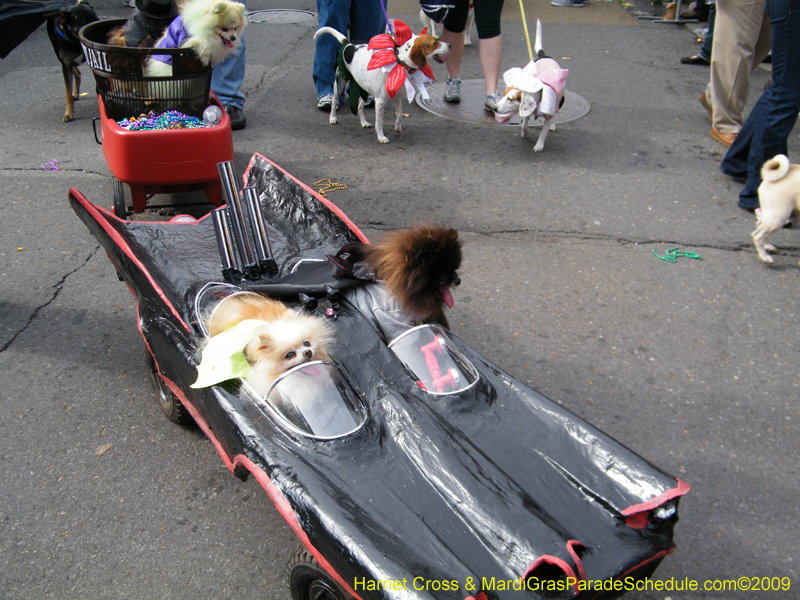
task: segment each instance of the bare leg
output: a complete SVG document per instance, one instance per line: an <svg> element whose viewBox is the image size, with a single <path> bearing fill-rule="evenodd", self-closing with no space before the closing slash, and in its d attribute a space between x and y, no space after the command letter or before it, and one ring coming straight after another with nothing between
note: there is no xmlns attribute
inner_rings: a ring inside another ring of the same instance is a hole
<svg viewBox="0 0 800 600"><path fill-rule="evenodd" d="M502 55L502 36L485 39L479 39L479 55L485 81L486 95L492 94L496 91L500 74Z"/></svg>
<svg viewBox="0 0 800 600"><path fill-rule="evenodd" d="M457 33L451 32L445 28L442 29L441 41L450 44L451 48L445 59L445 63L447 67L449 76L460 78L460 66L463 54L464 44L464 32Z"/></svg>

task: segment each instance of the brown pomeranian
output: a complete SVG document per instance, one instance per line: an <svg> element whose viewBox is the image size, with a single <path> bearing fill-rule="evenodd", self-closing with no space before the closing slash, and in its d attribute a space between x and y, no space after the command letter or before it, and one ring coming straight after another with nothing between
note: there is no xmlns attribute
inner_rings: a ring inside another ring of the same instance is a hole
<svg viewBox="0 0 800 600"><path fill-rule="evenodd" d="M347 292L348 299L358 307L360 311L370 318L388 342L407 329L420 323L438 323L449 328L444 307L452 308L454 302L452 289L461 282L457 272L462 262L461 242L456 230L427 223L419 223L412 228L388 232L378 243L358 245L354 250L354 261L362 261L370 267L379 285L354 288Z"/></svg>
<svg viewBox="0 0 800 600"><path fill-rule="evenodd" d="M296 366L312 360L328 360L328 348L333 339L333 331L329 324L320 317L300 313L280 302L255 293L243 292L228 297L217 306L208 322L209 335L213 337L245 320L257 320L266 322L265 328L259 331L245 347L244 354L253 369L245 381L261 396L266 395L273 383L280 374Z"/></svg>

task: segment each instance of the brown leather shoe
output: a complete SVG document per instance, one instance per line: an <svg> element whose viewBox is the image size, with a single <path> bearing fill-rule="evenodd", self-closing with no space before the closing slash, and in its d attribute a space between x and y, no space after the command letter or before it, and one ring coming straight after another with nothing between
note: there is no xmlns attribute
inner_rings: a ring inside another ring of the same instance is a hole
<svg viewBox="0 0 800 600"><path fill-rule="evenodd" d="M709 122L713 124L713 110L710 104L707 99L705 91L704 91L700 98L701 103L708 113Z"/></svg>
<svg viewBox="0 0 800 600"><path fill-rule="evenodd" d="M730 147L738 135L735 133L728 134L719 132L712 126L710 133L710 137L716 141L727 147Z"/></svg>

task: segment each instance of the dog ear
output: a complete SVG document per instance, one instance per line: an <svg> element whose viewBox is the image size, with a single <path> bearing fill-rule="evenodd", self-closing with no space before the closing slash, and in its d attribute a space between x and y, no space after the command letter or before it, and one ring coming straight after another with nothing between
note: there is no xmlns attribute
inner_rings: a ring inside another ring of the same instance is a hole
<svg viewBox="0 0 800 600"><path fill-rule="evenodd" d="M257 346L258 350L269 352L275 349L276 344L274 338L267 333L261 333L258 338L258 344Z"/></svg>
<svg viewBox="0 0 800 600"><path fill-rule="evenodd" d="M66 16L63 10L56 11L46 12L43 16L46 19L55 19L59 22L63 24L66 22Z"/></svg>
<svg viewBox="0 0 800 600"><path fill-rule="evenodd" d="M521 117L527 117L531 116L534 112L536 108L537 104L533 94L522 92L522 100L519 109L519 113Z"/></svg>
<svg viewBox="0 0 800 600"><path fill-rule="evenodd" d="M217 14L221 13L225 11L225 4L222 2L218 2L220 3L216 4L213 10L214 13Z"/></svg>
<svg viewBox="0 0 800 600"><path fill-rule="evenodd" d="M427 60L424 51L424 45L419 37L414 41L409 55L412 61L417 68L422 69L427 66Z"/></svg>

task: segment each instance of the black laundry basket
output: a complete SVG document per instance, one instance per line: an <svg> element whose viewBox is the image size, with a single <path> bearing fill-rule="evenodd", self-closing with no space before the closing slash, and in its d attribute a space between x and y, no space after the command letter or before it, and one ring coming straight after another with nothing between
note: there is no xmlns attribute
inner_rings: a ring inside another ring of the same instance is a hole
<svg viewBox="0 0 800 600"><path fill-rule="evenodd" d="M107 41L109 32L115 28L125 24L124 19L98 21L85 26L79 32L85 58L95 77L97 91L103 102L108 117L117 121L154 111L158 113L174 110L199 118L208 105L212 67L203 65L192 50L178 49L131 48L109 45ZM169 77L145 77L144 72L145 61L152 55L171 55L173 75Z"/></svg>

